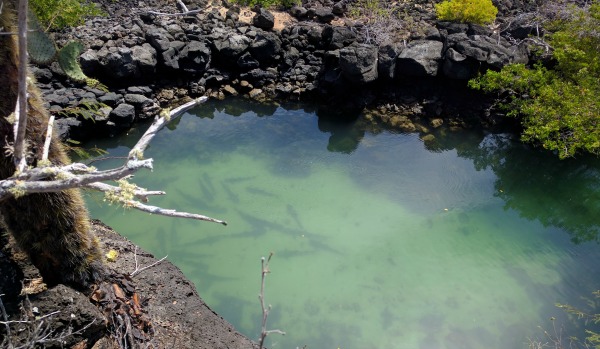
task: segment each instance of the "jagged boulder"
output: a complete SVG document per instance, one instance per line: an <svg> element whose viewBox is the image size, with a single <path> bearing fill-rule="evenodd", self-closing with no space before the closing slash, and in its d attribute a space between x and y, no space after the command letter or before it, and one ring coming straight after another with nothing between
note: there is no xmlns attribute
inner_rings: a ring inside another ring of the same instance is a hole
<svg viewBox="0 0 600 349"><path fill-rule="evenodd" d="M179 54L178 61L179 59L179 65L184 72L188 73L201 74L207 70L211 61L211 49L202 42L196 41L191 41L184 46Z"/></svg>
<svg viewBox="0 0 600 349"><path fill-rule="evenodd" d="M442 58L443 43L439 41L429 40L417 40L411 42L404 48L400 52L396 61L396 74L399 74L413 76L437 76Z"/></svg>
<svg viewBox="0 0 600 349"><path fill-rule="evenodd" d="M135 108L133 105L122 103L112 110L109 116L110 120L111 121L118 125L122 125L124 127L129 127L135 118Z"/></svg>
<svg viewBox="0 0 600 349"><path fill-rule="evenodd" d="M256 14L253 19L253 25L259 28L267 30L272 29L274 26L274 16L271 12L261 7L255 10Z"/></svg>
<svg viewBox="0 0 600 349"><path fill-rule="evenodd" d="M259 67L260 66L260 62L253 57L249 52L245 52L238 58L237 62L237 66L243 70L251 70Z"/></svg>
<svg viewBox="0 0 600 349"><path fill-rule="evenodd" d="M502 37L498 39L483 35L468 35L464 33L456 33L448 36L448 46L460 53L477 61L485 63L495 68L501 68L507 64L514 63L522 63L526 64L528 61L528 53L525 45L512 45Z"/></svg>
<svg viewBox="0 0 600 349"><path fill-rule="evenodd" d="M98 65L104 77L112 80L135 77L140 77L140 71L136 63L133 59L133 53L131 49L127 47L113 47L115 46L107 47L105 46L96 53Z"/></svg>
<svg viewBox="0 0 600 349"><path fill-rule="evenodd" d="M274 82L277 78L277 72L270 68L266 70L261 69L257 68L246 73L240 74L240 78L249 82L255 87L261 87L269 83Z"/></svg>
<svg viewBox="0 0 600 349"><path fill-rule="evenodd" d="M155 73L158 61L157 60L157 54L155 49L148 43L144 43L143 45L139 46L134 46L132 49L132 57L133 61L137 68L140 76L146 76Z"/></svg>
<svg viewBox="0 0 600 349"><path fill-rule="evenodd" d="M259 34L255 37L253 42L250 44L249 51L254 58L261 63L269 63L277 59L281 51L281 41L279 37L274 33L270 32L264 32Z"/></svg>
<svg viewBox="0 0 600 349"><path fill-rule="evenodd" d="M476 75L478 70L479 64L476 60L458 52L452 48L449 48L446 52L442 67L443 72L446 77L453 79L459 79L466 80L471 78Z"/></svg>
<svg viewBox="0 0 600 349"><path fill-rule="evenodd" d="M152 27L146 31L146 38L147 42L159 52L166 51L169 47L169 42L174 40L173 36L168 33L166 29L158 27Z"/></svg>
<svg viewBox="0 0 600 349"><path fill-rule="evenodd" d="M98 50L89 49L80 56L80 63L83 71L90 76L102 76L103 80L109 80L148 78L156 72L158 63L156 49L148 43L126 47L117 46L114 42L109 42Z"/></svg>
<svg viewBox="0 0 600 349"><path fill-rule="evenodd" d="M399 51L398 45L394 44L388 44L379 48L378 65L378 75L380 79L388 80L392 80L395 76L396 66L396 62Z"/></svg>
<svg viewBox="0 0 600 349"><path fill-rule="evenodd" d="M314 15L317 20L322 23L329 23L335 18L335 14L333 14L332 9L328 7L318 7L314 9Z"/></svg>
<svg viewBox="0 0 600 349"><path fill-rule="evenodd" d="M339 65L343 76L351 82L357 84L362 84L374 81L378 78L378 65L377 67L378 50L376 46L367 44L354 44L347 47L340 49Z"/></svg>
<svg viewBox="0 0 600 349"><path fill-rule="evenodd" d="M167 50L163 51L161 54L162 62L163 66L167 68L172 70L176 70L180 69L179 60L179 55L185 44L184 42L177 40L169 42L169 46Z"/></svg>
<svg viewBox="0 0 600 349"><path fill-rule="evenodd" d="M231 62L236 62L239 57L243 52L247 50L250 45L252 41L248 36L239 34L235 34L217 38L213 43L214 48L216 51L222 58Z"/></svg>
<svg viewBox="0 0 600 349"><path fill-rule="evenodd" d="M356 41L356 35L350 28L346 27L335 26L327 25L322 31L322 41L325 47L331 50L340 49L349 45Z"/></svg>
<svg viewBox="0 0 600 349"><path fill-rule="evenodd" d="M298 5L294 5L290 10L289 13L293 16L299 19L304 19L307 15L308 10L307 9L303 7Z"/></svg>

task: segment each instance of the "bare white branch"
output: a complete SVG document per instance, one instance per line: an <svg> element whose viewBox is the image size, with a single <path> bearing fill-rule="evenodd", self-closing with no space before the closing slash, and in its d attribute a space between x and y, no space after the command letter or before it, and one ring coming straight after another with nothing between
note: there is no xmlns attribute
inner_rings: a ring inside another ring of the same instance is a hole
<svg viewBox="0 0 600 349"><path fill-rule="evenodd" d="M14 324L25 323L29 323L32 321L28 320L13 320L11 321L0 321L0 323L5 324ZM49 313L35 319L38 321L40 321L58 314L62 311L55 311L50 313Z"/></svg>
<svg viewBox="0 0 600 349"><path fill-rule="evenodd" d="M148 11L149 14L168 17L171 16L173 17L178 16L185 16L194 15L202 11L202 9L198 9L196 10L192 10L187 12L181 13L166 13L154 11Z"/></svg>
<svg viewBox="0 0 600 349"><path fill-rule="evenodd" d="M149 15L150 14L161 16L187 16L194 15L198 13L203 11L204 9L189 10L182 0L176 0L178 6L181 11L180 13L168 13L153 11L148 11ZM208 7L211 5L207 6Z"/></svg>
<svg viewBox="0 0 600 349"><path fill-rule="evenodd" d="M163 261L169 256L167 255L160 259L149 265L142 268L139 268L139 266L137 258L137 246L135 246L134 253L135 266L135 270L128 275L133 278L133 277L142 272L157 265Z"/></svg>
<svg viewBox="0 0 600 349"><path fill-rule="evenodd" d="M11 330L8 321L8 316L5 309L4 305L2 301L2 296L5 294L0 294L0 315L2 315L2 319L5 320L2 322L5 326L6 335L9 337L11 336ZM1 341L0 344L2 344Z"/></svg>
<svg viewBox="0 0 600 349"><path fill-rule="evenodd" d="M166 216L180 218L185 218L205 221L227 225L227 222L202 215L184 212L179 212L173 209L166 209L159 207L147 205L141 203L133 200L129 200L124 202L125 206L137 209L144 212Z"/></svg>
<svg viewBox="0 0 600 349"><path fill-rule="evenodd" d="M118 193L122 192L122 188L104 183L96 182L85 185L85 187L103 192L111 192ZM166 192L162 191L149 191L140 188L134 191L134 196L144 202L148 202L148 196L166 195Z"/></svg>
<svg viewBox="0 0 600 349"><path fill-rule="evenodd" d="M46 180L39 180L8 179L0 181L0 202L10 197L14 196L15 190L23 195L32 193L53 192L74 188L79 188L91 183L112 180L117 180L127 176L142 168L152 169L152 159L140 160L130 160L121 167L105 171L97 171L85 174L75 174L69 171L65 171L62 167L54 167L31 170L38 174L37 178L47 178L51 176L66 179ZM80 166L88 167L82 164L76 164Z"/></svg>
<svg viewBox="0 0 600 349"><path fill-rule="evenodd" d="M261 260L261 287L259 297L262 313L261 333L259 340L259 348L262 349L264 342L266 338L269 334L274 333L285 335L285 332L277 329L271 330L267 330L267 320L271 307L270 305L267 307L264 300L266 275L270 272L269 267L269 263L273 255L273 252L271 252L268 258L262 257Z"/></svg>
<svg viewBox="0 0 600 349"><path fill-rule="evenodd" d="M183 2L182 0L176 0L176 1L178 5L182 11L183 12L189 12L188 8L187 7Z"/></svg>
<svg viewBox="0 0 600 349"><path fill-rule="evenodd" d="M42 161L46 161L48 160L48 156L52 135L55 116L52 114L49 119L48 124L44 146L43 148Z"/></svg>
<svg viewBox="0 0 600 349"><path fill-rule="evenodd" d="M208 98L204 96L203 97L197 98L170 111L169 117L157 116L152 124L140 139L130 152L130 158L139 156L137 154L143 154L150 142L154 137L166 124L182 115L186 111L194 107L199 104L204 103Z"/></svg>
<svg viewBox="0 0 600 349"><path fill-rule="evenodd" d="M11 197L33 193L54 192L74 188L85 187L105 192L121 193L123 189L101 182L108 181L114 181L126 178L141 168L153 169L153 159L143 159L143 152L157 133L170 121L180 116L186 111L195 106L206 101L208 97L201 97L172 110L167 117L157 116L152 124L131 151L124 165L110 170L100 171L80 163L76 163L64 166L53 166L36 168L24 171L11 178L0 181L0 202ZM125 206L153 214L182 218L194 219L228 225L225 221L198 214L184 212L147 205L130 199L120 198L119 202ZM163 191L147 191L137 187L132 194L142 201L147 203L149 195L165 195ZM51 132L49 127L48 135Z"/></svg>

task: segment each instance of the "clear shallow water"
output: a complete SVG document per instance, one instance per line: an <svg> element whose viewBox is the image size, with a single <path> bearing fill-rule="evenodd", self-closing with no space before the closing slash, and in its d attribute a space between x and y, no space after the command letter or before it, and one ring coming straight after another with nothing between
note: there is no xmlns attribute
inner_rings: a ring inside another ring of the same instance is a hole
<svg viewBox="0 0 600 349"><path fill-rule="evenodd" d="M229 221L227 226L159 217L102 205L100 199L90 196L91 213L160 258L166 254L196 285L201 296L217 312L251 338L258 338L261 312L257 297L260 287L260 258L274 252L267 284L266 301L273 306L268 326L286 331L286 336L271 335L266 343L272 348L331 348L354 349L379 348L499 348L527 348L527 338L540 335L537 325L550 329L552 315L573 332L561 310L554 307L554 302L582 305L581 297L598 288L600 255L597 242L571 242L594 238L600 224L600 162L594 159L561 162L515 143L505 135L438 132L436 144L424 144L416 134L400 134L378 129L362 121L339 125L319 119L313 110L260 106L237 100L211 102L186 115L158 135L145 155L155 159L155 172L136 174L136 183L147 188L166 190L167 196L150 200L153 205L202 213ZM134 130L129 137L95 145L108 148L111 155L124 155L139 136Z"/></svg>

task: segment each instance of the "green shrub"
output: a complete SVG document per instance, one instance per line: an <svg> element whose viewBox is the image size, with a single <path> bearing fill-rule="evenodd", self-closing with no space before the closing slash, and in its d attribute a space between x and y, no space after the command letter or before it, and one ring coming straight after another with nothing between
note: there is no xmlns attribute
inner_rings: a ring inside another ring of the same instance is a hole
<svg viewBox="0 0 600 349"><path fill-rule="evenodd" d="M101 9L95 4L86 0L30 0L30 6L33 11L44 28L61 29L66 27L82 25L86 17L103 15Z"/></svg>
<svg viewBox="0 0 600 349"><path fill-rule="evenodd" d="M488 71L485 75L469 82L470 87L488 92L496 91L507 98L501 107L506 110L508 115L519 117L523 126L522 140L539 144L545 148L556 151L560 158L572 157L580 150L600 155L600 77L600 35L597 29L600 25L600 0L595 0L591 6L584 8L571 7L572 15L568 21L554 22L553 26L557 31L551 34L548 39L554 50L552 56L556 63L552 70L539 65L529 68L521 64L505 66L500 72Z"/></svg>
<svg viewBox="0 0 600 349"><path fill-rule="evenodd" d="M438 20L450 21L464 23L487 24L492 22L495 20L498 10L493 4L491 0L447 0L435 5Z"/></svg>

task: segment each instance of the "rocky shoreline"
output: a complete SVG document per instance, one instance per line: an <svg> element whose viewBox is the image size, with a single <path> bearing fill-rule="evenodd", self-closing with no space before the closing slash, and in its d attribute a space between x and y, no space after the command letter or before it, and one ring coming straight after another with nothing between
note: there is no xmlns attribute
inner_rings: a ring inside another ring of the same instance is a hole
<svg viewBox="0 0 600 349"><path fill-rule="evenodd" d="M14 244L7 242L5 231L0 230L0 298L8 319L12 321L10 336L6 337L5 326L0 326L0 348L13 348L4 344L12 343L15 347L29 347L34 339L39 341L35 347L45 348L110 349L117 348L105 314L90 301L90 296L62 284L48 289L41 281L39 273L22 252L15 251ZM209 308L201 299L194 285L183 275L179 269L167 260L163 261L129 279L129 283L139 297L144 314L151 319L153 337L149 342L139 344L139 348L230 349L253 349L259 346L235 330L233 326ZM92 230L101 242L103 251L115 250L119 255L110 262L106 266L124 273L130 273L139 268L148 267L157 262L154 256L144 251L99 221L93 221ZM5 321L1 310L0 321ZM8 343L3 342L5 338L9 339Z"/></svg>
<svg viewBox="0 0 600 349"><path fill-rule="evenodd" d="M490 110L494 100L468 89L466 80L487 69L498 69L509 63L528 63L532 57L526 37L535 28L513 19L514 15L525 8L528 4L503 0L497 3L502 15L495 30L483 26L436 21L432 4L415 2L388 10L406 13L404 19L397 20L386 28L348 17L353 5L351 0L330 0L308 1L285 12L241 8L226 1L209 3L204 0L188 1L188 8L199 12L186 16L157 15L152 12L171 14L181 13L173 1L148 0L142 2L106 1L101 4L109 16L91 19L84 26L54 35L59 46L72 38L81 42L86 46L80 58L83 70L89 76L99 79L109 90L103 90L68 81L57 66L37 67L34 72L51 111L58 116L60 137L80 140L95 136L111 136L128 129L135 122L153 117L159 110L202 95L220 99L230 96L242 96L260 101L295 100L319 104L323 117L351 119L366 108L383 111L385 122L391 113L430 124L433 119L447 120L458 125L482 124L488 126L503 122L502 115ZM392 126L411 132L415 127L409 122Z"/></svg>

